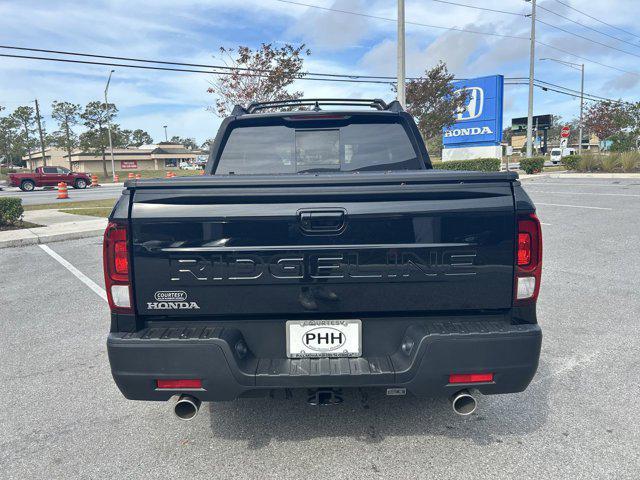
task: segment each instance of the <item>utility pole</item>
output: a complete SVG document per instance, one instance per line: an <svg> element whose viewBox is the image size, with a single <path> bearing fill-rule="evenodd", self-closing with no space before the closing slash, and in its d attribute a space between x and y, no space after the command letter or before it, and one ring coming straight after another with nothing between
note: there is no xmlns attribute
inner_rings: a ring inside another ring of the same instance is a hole
<svg viewBox="0 0 640 480"><path fill-rule="evenodd" d="M405 9L404 0L398 0L397 31L397 99L404 109L406 106L406 101L405 66Z"/></svg>
<svg viewBox="0 0 640 480"><path fill-rule="evenodd" d="M536 9L536 0L531 0L531 27L530 50L530 60L529 81L528 104L527 136L526 155L527 158L531 158L533 149L533 140L532 136L533 122L534 94L535 47Z"/></svg>
<svg viewBox="0 0 640 480"><path fill-rule="evenodd" d="M583 121L584 99L584 64L580 64L581 68L581 89L580 106L579 137L578 152L579 156L582 152L583 136Z"/></svg>
<svg viewBox="0 0 640 480"><path fill-rule="evenodd" d="M39 104L37 99L35 99L35 103L36 117L39 133L40 142L42 158L43 162L43 166L46 166L45 147L43 131L42 127L40 114L39 109Z"/></svg>
<svg viewBox="0 0 640 480"><path fill-rule="evenodd" d="M111 77L115 70L111 70L108 79L104 92L105 106L105 114L107 121L108 131L108 135L111 159L112 177L114 183L116 175L115 170L115 164L113 148L111 127L109 111L108 104L108 90L110 83Z"/></svg>
<svg viewBox="0 0 640 480"><path fill-rule="evenodd" d="M167 126L168 125L163 125L164 130L165 134L165 141L169 142L168 141Z"/></svg>

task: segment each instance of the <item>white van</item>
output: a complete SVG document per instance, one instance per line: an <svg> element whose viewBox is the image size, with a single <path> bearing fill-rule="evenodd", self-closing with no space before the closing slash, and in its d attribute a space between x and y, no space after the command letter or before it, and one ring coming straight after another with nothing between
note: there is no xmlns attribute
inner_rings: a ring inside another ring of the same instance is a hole
<svg viewBox="0 0 640 480"><path fill-rule="evenodd" d="M562 158L568 156L577 154L575 148L565 148L564 150L558 147L556 147L551 149L550 156L550 161L554 164L559 164Z"/></svg>

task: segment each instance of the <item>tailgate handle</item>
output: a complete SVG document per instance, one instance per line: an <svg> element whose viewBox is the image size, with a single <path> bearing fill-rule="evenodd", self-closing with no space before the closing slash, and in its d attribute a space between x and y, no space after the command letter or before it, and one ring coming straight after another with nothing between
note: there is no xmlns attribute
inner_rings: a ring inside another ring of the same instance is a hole
<svg viewBox="0 0 640 480"><path fill-rule="evenodd" d="M345 224L345 211L304 211L299 214L301 229L306 232L317 233L324 233L337 232L342 230Z"/></svg>

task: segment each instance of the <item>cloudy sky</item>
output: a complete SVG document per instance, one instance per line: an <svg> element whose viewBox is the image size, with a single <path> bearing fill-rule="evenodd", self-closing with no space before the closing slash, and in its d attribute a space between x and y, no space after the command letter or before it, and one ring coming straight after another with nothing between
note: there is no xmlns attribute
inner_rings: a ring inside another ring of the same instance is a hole
<svg viewBox="0 0 640 480"><path fill-rule="evenodd" d="M257 46L262 42L305 44L313 51L305 66L309 71L356 74L395 75L395 23L383 19L396 17L396 0L298 0L302 3L366 14L370 17L325 11L275 0L0 0L0 44L15 46L196 63L219 63L215 57L220 46ZM497 74L509 77L527 77L529 40L447 30L414 24L449 27L527 38L531 22L523 16L531 6L522 0L450 0L520 14L516 15L482 11L429 0L406 0L407 38L407 75L418 75L442 59L458 78ZM555 0L541 0L539 18L550 25L538 24L538 39L549 46L538 46L537 58L548 57L586 64L585 92L603 96L636 100L640 91L640 29L637 25L637 2L626 0L591 1L583 0L562 0L574 7L623 30L612 28L570 9ZM215 134L220 119L206 109L215 99L206 92L210 79L208 75L115 68L109 97L120 109L118 121L124 128L144 128L157 140L163 140L163 125L168 125L169 134L196 138L199 143ZM65 100L83 104L101 98L110 67L66 64L0 57L0 104L8 111L39 98L49 131L55 126L48 116L52 100ZM310 96L394 97L388 85L333 83L302 81L294 86ZM536 90L535 114L554 113L570 119L577 115L579 101L567 96ZM537 78L579 90L579 72L561 65L537 61ZM505 86L505 122L526 114L526 86ZM631 53L625 53L594 43L590 39ZM583 36L577 38L552 26ZM553 13L581 22L580 26ZM20 54L24 53L0 49L0 53Z"/></svg>

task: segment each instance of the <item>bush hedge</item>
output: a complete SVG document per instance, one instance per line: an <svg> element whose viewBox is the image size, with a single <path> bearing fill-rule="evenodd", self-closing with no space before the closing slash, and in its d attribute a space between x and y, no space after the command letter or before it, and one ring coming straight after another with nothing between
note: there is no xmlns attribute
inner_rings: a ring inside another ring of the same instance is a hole
<svg viewBox="0 0 640 480"><path fill-rule="evenodd" d="M466 171L480 171L487 172L500 171L501 160L493 158L480 158L482 159L448 161L444 162L433 162L432 165L434 169Z"/></svg>
<svg viewBox="0 0 640 480"><path fill-rule="evenodd" d="M586 153L582 155L572 155L564 157L561 160L568 170L582 172L596 172L600 171L607 172L634 172L640 169L640 152L626 152L619 154L598 154Z"/></svg>
<svg viewBox="0 0 640 480"><path fill-rule="evenodd" d="M579 155L571 155L562 158L561 162L566 166L568 170L577 170L579 164L582 157Z"/></svg>
<svg viewBox="0 0 640 480"><path fill-rule="evenodd" d="M24 211L22 205L22 201L20 198L10 197L0 197L0 226L12 225L19 221Z"/></svg>
<svg viewBox="0 0 640 480"><path fill-rule="evenodd" d="M520 169L524 170L527 174L540 173L543 169L544 165L545 157L534 157L530 158L524 158L520 160Z"/></svg>

